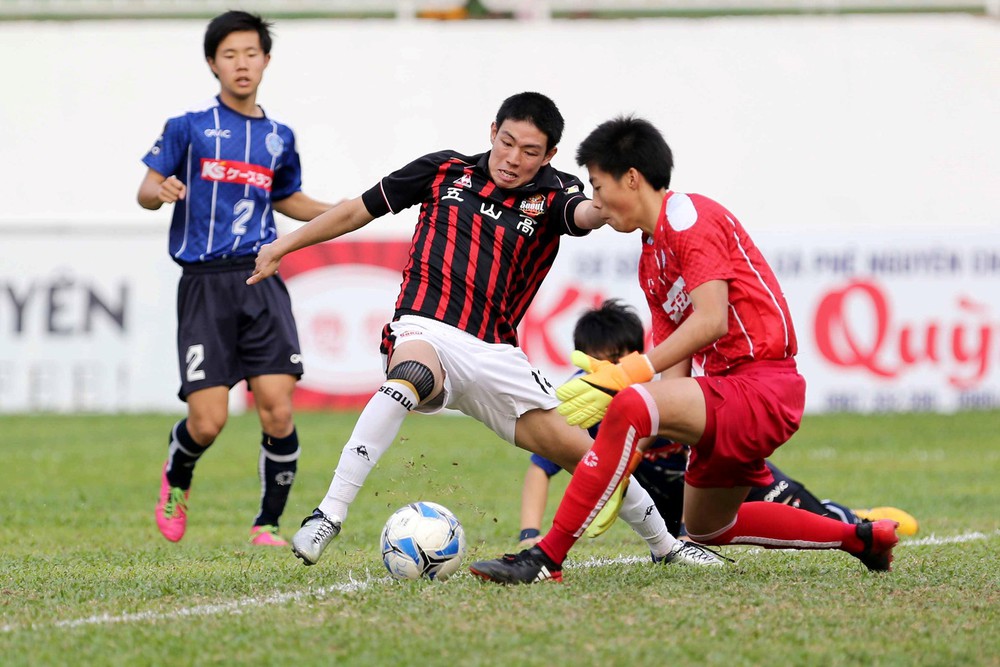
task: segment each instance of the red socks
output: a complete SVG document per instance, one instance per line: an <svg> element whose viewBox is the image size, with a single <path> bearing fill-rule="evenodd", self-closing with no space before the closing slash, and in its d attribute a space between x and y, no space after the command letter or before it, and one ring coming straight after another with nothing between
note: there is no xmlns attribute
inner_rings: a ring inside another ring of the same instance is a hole
<svg viewBox="0 0 1000 667"><path fill-rule="evenodd" d="M538 545L555 563L561 564L569 551L623 478L629 474L629 463L639 439L652 434L652 415L644 394L633 388L626 388L615 396L602 422L595 443L578 464L556 513L550 530Z"/></svg>
<svg viewBox="0 0 1000 667"><path fill-rule="evenodd" d="M860 553L864 548L864 544L856 535L855 526L783 504L767 502L748 502L740 506L734 526L716 535L700 536L691 535L692 540L711 545L746 544L770 548L803 549L840 549L850 553Z"/></svg>

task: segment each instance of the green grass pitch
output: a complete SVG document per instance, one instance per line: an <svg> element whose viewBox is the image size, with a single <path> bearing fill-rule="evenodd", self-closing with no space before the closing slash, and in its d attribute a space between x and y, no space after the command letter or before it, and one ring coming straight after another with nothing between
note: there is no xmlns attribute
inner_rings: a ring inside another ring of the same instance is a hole
<svg viewBox="0 0 1000 667"><path fill-rule="evenodd" d="M477 422L457 416L412 416L359 495L343 531L317 566L306 568L287 551L252 548L246 541L260 490L256 476L259 430L253 415L234 417L195 473L187 536L175 545L159 536L152 516L168 432L177 416L0 416L0 665L194 665L227 664L461 665L1000 665L1000 412L966 412L953 415L808 415L799 434L776 453L775 462L817 494L852 506L897 505L920 520L920 534L901 540L891 574L869 574L856 559L841 553L725 549L737 563L715 570L652 566L643 543L619 522L603 537L579 543L565 569L565 583L506 588L482 583L462 571L448 582L394 582L387 579L378 553L377 538L385 518L401 504L426 498L446 505L462 519L470 545L465 563L511 551L517 539L520 486L528 455L505 444ZM288 537L322 497L356 415L311 413L296 416L304 453L281 531ZM555 484L548 520L565 485L564 478Z"/></svg>

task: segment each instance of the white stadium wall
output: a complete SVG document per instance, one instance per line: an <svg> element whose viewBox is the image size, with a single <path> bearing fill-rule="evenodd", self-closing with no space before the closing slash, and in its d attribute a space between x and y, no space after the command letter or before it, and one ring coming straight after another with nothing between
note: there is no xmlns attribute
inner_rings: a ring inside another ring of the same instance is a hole
<svg viewBox="0 0 1000 667"><path fill-rule="evenodd" d="M333 200L357 195L386 173L421 154L447 146L471 153L487 149L489 123L502 98L519 90L538 89L556 99L568 121L556 167L575 172L574 148L596 123L623 112L644 115L661 127L676 153L675 190L700 192L718 199L738 216L772 261L794 310L810 411L941 410L1000 406L1000 21L955 15L547 22L281 21L260 101L269 114L291 125L298 137L307 192ZM179 272L166 255L167 208L155 213L140 210L134 195L145 168L139 162L166 118L215 93L214 81L199 55L204 22L0 22L0 182L4 194L0 220L0 412L177 410L174 289ZM412 209L317 251L331 263L320 270L289 258L284 265L299 319L307 371L298 400L303 406L351 406L380 382L377 331L390 312L415 214ZM524 348L555 384L566 374L572 321L581 309L604 297L619 296L645 310L633 276L638 240L603 229L586 240L569 240L521 331Z"/></svg>

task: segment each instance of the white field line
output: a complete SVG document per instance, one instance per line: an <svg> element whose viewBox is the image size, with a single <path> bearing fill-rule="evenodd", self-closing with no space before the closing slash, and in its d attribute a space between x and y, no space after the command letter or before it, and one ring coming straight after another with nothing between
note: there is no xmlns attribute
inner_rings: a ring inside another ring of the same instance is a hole
<svg viewBox="0 0 1000 667"><path fill-rule="evenodd" d="M102 614L78 619L57 621L47 625L43 624L23 626L0 625L0 632L9 632L21 629L41 629L45 627L64 628L72 628L91 625L110 625L126 623L157 621L189 617L217 615L229 613L240 614L245 609L274 605L305 598L323 598L335 593L345 593L366 589L374 582L382 580L389 581L388 577L357 580L352 579L348 582L331 586L259 597L252 597L221 603L182 608L168 612L142 612L119 615Z"/></svg>
<svg viewBox="0 0 1000 667"><path fill-rule="evenodd" d="M36 630L47 628L75 628L83 626L152 622L182 618L228 614L241 614L243 610L286 603L304 598L322 598L335 594L364 590L375 583L392 581L387 577L368 577L360 580L351 579L347 582L330 586L287 593L282 593L261 597L252 597L221 603L182 608L167 612L142 612L118 615L103 614L82 618L57 621L50 624L26 625L0 625L0 632L6 633L26 629ZM933 534L925 538L901 541L897 547L930 546L962 543L987 539L1000 535L1000 530L992 533L973 532L947 537L938 537ZM578 562L567 562L566 569L585 569L612 565L650 562L648 557L620 556L614 558L596 557ZM764 551L760 548L753 548L748 551Z"/></svg>

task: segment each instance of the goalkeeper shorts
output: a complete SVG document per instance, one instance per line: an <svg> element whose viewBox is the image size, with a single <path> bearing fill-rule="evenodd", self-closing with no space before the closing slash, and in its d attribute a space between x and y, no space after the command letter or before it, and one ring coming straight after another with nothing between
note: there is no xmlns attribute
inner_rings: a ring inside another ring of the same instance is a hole
<svg viewBox="0 0 1000 667"><path fill-rule="evenodd" d="M765 486L773 483L773 476L764 461L775 449L789 439L799 427L805 405L805 380L797 371L794 359L776 361L759 361L740 365L723 376L706 376L696 378L704 394L706 403L706 426L702 438L690 450L686 481L691 486L705 488L729 488L737 486Z"/></svg>

